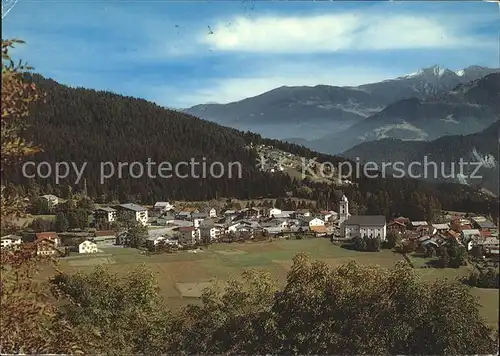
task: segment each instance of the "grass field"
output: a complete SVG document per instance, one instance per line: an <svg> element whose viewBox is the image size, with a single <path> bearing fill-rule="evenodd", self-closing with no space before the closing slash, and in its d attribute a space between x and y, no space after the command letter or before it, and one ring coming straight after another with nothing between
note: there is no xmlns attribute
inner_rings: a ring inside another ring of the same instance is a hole
<svg viewBox="0 0 500 356"><path fill-rule="evenodd" d="M68 272L89 271L96 264L107 264L110 270L123 272L137 267L144 263L153 270L156 275L162 294L171 308L197 302L202 290L215 279L225 280L232 276L238 277L243 270L250 268L267 269L278 281L284 281L294 256L300 252L306 252L314 259L322 260L333 266L344 264L352 260L368 265L376 265L387 268L391 267L398 261L403 259L401 255L385 250L376 253L352 251L334 245L327 239L310 239L308 240L281 240L269 242L236 243L230 244L215 244L195 254L186 251L169 254L147 255L133 249L115 247L102 249L104 253L60 260L60 267ZM498 290L490 290L473 288L472 292L479 297L482 313L487 322L493 325L498 325L498 309L499 295ZM451 278L461 277L468 273L467 268L457 269L440 269L416 268L416 272L426 281L442 277Z"/></svg>

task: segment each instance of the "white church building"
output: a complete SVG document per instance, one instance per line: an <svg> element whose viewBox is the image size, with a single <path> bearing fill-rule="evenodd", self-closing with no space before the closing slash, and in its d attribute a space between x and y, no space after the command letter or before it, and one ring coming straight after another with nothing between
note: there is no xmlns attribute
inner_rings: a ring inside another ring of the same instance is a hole
<svg viewBox="0 0 500 356"><path fill-rule="evenodd" d="M359 236L365 236L374 238L379 237L381 241L385 241L387 236L386 219L384 215L351 215L349 212L349 203L347 197L343 195L339 203L339 221L340 237L351 238Z"/></svg>

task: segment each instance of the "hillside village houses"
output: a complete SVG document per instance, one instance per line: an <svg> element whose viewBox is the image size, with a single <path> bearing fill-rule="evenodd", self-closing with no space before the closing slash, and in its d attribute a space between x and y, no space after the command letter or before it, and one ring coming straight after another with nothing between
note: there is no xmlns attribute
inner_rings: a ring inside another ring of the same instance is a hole
<svg viewBox="0 0 500 356"><path fill-rule="evenodd" d="M10 234L2 237L1 236L0 242L1 242L0 246L1 248L12 247L20 246L22 242L22 237L20 236Z"/></svg>
<svg viewBox="0 0 500 356"><path fill-rule="evenodd" d="M188 208L178 209L166 202L159 202L152 207L150 216L148 208L134 203L125 203L108 207L96 207L94 211L94 222L136 221L148 227L147 247L154 248L161 242L174 247L190 246L199 243L224 242L260 238L278 237L295 238L295 236L321 237L328 236L350 239L357 236L378 237L385 242L388 230L398 233L403 240L413 240L424 246L437 248L450 239L454 239L471 251L474 246L483 246L487 254L498 255L498 227L486 218L479 216L447 216L444 222L413 221L404 217L397 217L387 223L385 215L350 215L348 198L344 194L337 203L338 211L312 211L305 209L290 211L276 208L250 207L242 209L229 209L219 213L212 206L205 209ZM81 237L74 234L78 242L73 246L73 250L83 253L94 253L103 247L114 245L127 245L129 241L126 231L103 230L105 231L83 232ZM59 254L62 250L60 234L53 232L37 233L34 239L37 244L38 254ZM6 235L1 238L1 249L22 245L24 238L13 235Z"/></svg>
<svg viewBox="0 0 500 356"><path fill-rule="evenodd" d="M88 240L86 240L79 244L78 249L80 254L96 253L99 252L98 247L97 249L97 244Z"/></svg>
<svg viewBox="0 0 500 356"><path fill-rule="evenodd" d="M116 221L117 215L117 210L110 207L99 207L94 210L94 220L95 224L108 224Z"/></svg>
<svg viewBox="0 0 500 356"><path fill-rule="evenodd" d="M127 203L125 204L121 204L116 207L118 211L118 217L123 221L127 220L130 221L136 221L141 224L145 226L148 224L148 209L142 206L132 203Z"/></svg>

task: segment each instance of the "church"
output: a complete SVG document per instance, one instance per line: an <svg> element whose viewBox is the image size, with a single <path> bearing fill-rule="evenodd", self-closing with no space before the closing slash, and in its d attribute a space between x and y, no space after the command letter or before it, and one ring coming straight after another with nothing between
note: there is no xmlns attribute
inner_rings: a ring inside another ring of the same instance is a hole
<svg viewBox="0 0 500 356"><path fill-rule="evenodd" d="M348 208L349 204L347 197L343 195L339 203L339 222L340 236L346 238L351 238L359 236L366 236L375 238L378 237L385 242L387 233L386 222L385 216L381 215L351 215Z"/></svg>

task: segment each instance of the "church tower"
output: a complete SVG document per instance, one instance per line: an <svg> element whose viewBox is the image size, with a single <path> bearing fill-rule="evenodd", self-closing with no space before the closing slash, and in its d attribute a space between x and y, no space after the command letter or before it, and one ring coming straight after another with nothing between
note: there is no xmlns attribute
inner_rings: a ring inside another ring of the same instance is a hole
<svg viewBox="0 0 500 356"><path fill-rule="evenodd" d="M345 223L349 217L350 216L348 208L348 200L346 196L342 194L342 197L339 203L339 223L340 235L341 237L345 237Z"/></svg>

